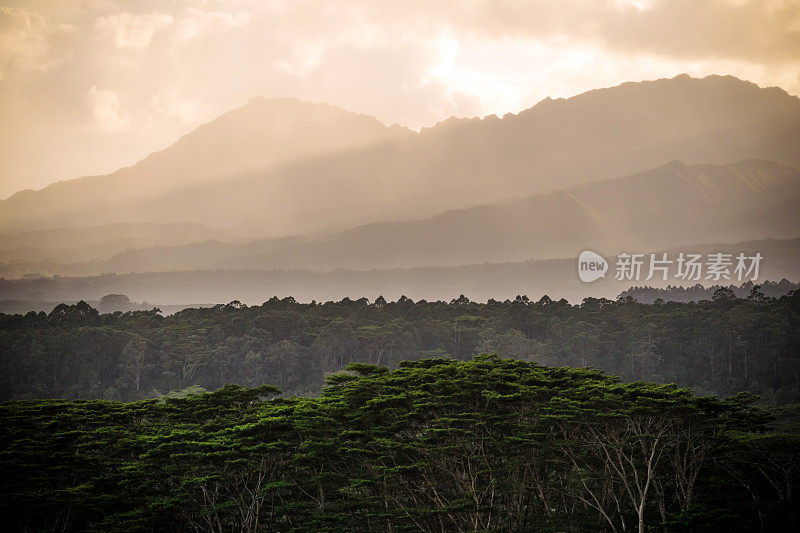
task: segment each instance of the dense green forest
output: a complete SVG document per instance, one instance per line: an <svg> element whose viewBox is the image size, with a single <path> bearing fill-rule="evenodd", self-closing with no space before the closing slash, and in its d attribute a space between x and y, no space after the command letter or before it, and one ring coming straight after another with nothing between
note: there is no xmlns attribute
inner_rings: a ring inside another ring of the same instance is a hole
<svg viewBox="0 0 800 533"><path fill-rule="evenodd" d="M0 405L0 505L7 527L22 531L489 531L793 531L800 527L798 497L800 436L770 431L770 418L745 394L723 399L696 396L690 390L642 382L624 383L595 370L546 367L523 361L480 355L467 363L443 358L401 363L397 370L358 363L328 378L329 385L318 398L280 397L271 385L248 389L230 385L212 393L125 403L100 400L7 402Z"/></svg>
<svg viewBox="0 0 800 533"><path fill-rule="evenodd" d="M288 297L249 307L238 302L163 316L158 309L102 314L84 302L58 305L50 314L0 315L1 383L0 424L0 510L19 531L604 531L786 531L799 529L800 443L797 402L800 396L800 291L774 299L753 286L746 298L721 287L706 301L638 303L629 295L616 301L586 298L580 306L550 299L476 303L462 297L450 302L359 300L302 304Z"/></svg>
<svg viewBox="0 0 800 533"><path fill-rule="evenodd" d="M272 299L257 307L234 302L209 308L192 308L164 317L156 310L101 314L85 303L59 305L50 314L0 315L0 400L49 398L131 400L161 397L186 390L215 390L229 383L249 387L268 384L280 387L285 394L318 395L325 376L353 362L396 367L399 362L434 357L468 360L481 353L493 353L552 366L594 367L629 381L642 380L692 387L696 393L726 396L745 391L759 394L766 402L784 404L800 402L800 292L771 299L754 287L746 298L737 298L731 289L719 288L710 300L693 303L661 302L641 304L628 297L616 301L588 298L579 306L545 297L535 303L522 296L512 301L477 303L462 297L450 302L359 300L319 303L299 303L290 298Z"/></svg>

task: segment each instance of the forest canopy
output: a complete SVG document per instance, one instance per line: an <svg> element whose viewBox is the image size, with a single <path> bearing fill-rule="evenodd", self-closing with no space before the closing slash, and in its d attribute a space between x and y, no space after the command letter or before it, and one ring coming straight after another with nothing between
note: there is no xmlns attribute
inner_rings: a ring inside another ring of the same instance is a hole
<svg viewBox="0 0 800 533"><path fill-rule="evenodd" d="M579 306L552 299L474 302L462 296L449 302L360 300L319 303L273 298L258 307L232 303L162 315L159 309L102 314L85 302L58 305L50 314L0 315L0 481L0 507L19 531L513 531L780 531L800 528L796 489L800 476L799 398L800 292L770 298L754 286L745 298L722 286L707 301L638 303L630 295L615 301L587 298Z"/></svg>
<svg viewBox="0 0 800 533"><path fill-rule="evenodd" d="M440 358L401 363L398 369L352 363L347 372L331 375L321 397L283 398L274 387L243 388L229 385L213 393L134 402L48 400L0 403L0 507L12 526L22 531L476 531L645 531L657 526L670 531L789 531L799 526L797 491L800 436L770 431L770 418L745 394L725 399L697 396L687 389L642 382L624 383L595 370L545 367L534 363L483 355L466 362Z"/></svg>
<svg viewBox="0 0 800 533"><path fill-rule="evenodd" d="M215 390L229 384L252 387L268 384L280 387L284 394L318 395L325 376L345 368L350 362L396 367L400 362L440 356L464 361L484 352L552 366L593 367L630 381L673 382L702 394L732 395L743 391L758 394L768 403L788 404L800 401L800 295L797 290L779 298L767 296L754 285L746 297L738 297L730 288L718 288L710 300L689 303L656 301L645 305L627 296L616 301L588 298L578 306L544 297L535 302L523 296L504 301L473 302L462 296L449 302L401 299L389 303L382 298L300 303L291 298L273 298L256 307L233 302L208 308L190 308L166 317L155 310L101 314L84 302L58 305L50 314L0 315L0 400L48 398L134 400L181 394L181 390Z"/></svg>

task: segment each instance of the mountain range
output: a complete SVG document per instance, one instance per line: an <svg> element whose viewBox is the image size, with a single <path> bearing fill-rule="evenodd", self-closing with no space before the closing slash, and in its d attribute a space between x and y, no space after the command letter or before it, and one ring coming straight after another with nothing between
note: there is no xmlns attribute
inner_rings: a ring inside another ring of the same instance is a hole
<svg viewBox="0 0 800 533"><path fill-rule="evenodd" d="M729 76L681 77L625 84L564 99L546 99L520 113L474 119L451 119L417 132L333 107L294 100L256 98L185 135L173 145L113 174L58 182L39 191L22 191L0 202L0 276L61 275L225 269L371 270L572 258L588 247L608 254L630 249L647 251L702 242L735 242L768 238L787 239L799 236L800 164L800 100L778 88L763 88Z"/></svg>

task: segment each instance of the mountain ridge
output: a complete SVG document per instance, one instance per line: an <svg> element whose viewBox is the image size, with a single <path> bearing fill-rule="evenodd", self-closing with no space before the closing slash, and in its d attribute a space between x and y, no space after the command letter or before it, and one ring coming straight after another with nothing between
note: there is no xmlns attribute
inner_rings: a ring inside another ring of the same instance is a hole
<svg viewBox="0 0 800 533"><path fill-rule="evenodd" d="M400 220L506 198L519 197L590 181L632 173L677 158L692 163L719 163L748 158L771 159L783 164L800 165L800 99L779 90L768 89L731 77L678 77L645 82L631 82L563 99L543 101L517 114L438 125L415 133L397 126L386 127L376 119L340 111L331 124L344 117L363 117L364 135L354 135L347 146L303 154L300 158L264 156L271 166L255 168L246 161L236 167L226 158L219 173L192 152L189 166L177 169L192 178L173 183L163 177L170 173L160 168L147 175L155 184L171 183L169 190L139 191L134 182L75 193L69 180L50 186L58 193L45 202L46 191L20 193L0 203L0 232L125 222L175 223L195 222L217 227L234 227L250 220L261 221L247 231L267 237L322 231L332 226L342 229L381 219ZM331 214L336 223L303 214L324 211ZM283 140L308 139L308 127ZM215 130L213 121L184 137ZM251 156L260 144L255 141L241 150ZM203 180L188 171L197 167L208 174ZM283 139L286 130L276 129L273 134ZM249 127L257 128L264 126L255 120ZM117 171L130 174L136 166ZM355 209L356 199L366 206ZM158 154L176 149L177 143Z"/></svg>
<svg viewBox="0 0 800 533"><path fill-rule="evenodd" d="M168 146L155 150L133 164L123 166L112 172L103 174L93 174L58 180L38 189L25 188L15 192L5 199L0 199L0 206L4 202L13 198L18 195L25 196L31 193L43 192L51 188L57 188L63 184L75 182L113 177L118 173L132 168L154 158L158 158L160 154L194 137L220 121L224 121L232 115L238 114L251 109L255 106L271 103L287 102L291 104L324 108L329 108L350 117L369 120L379 126L396 132L404 130L409 133L414 131L398 124L387 125L370 115L353 112L338 106L324 102L305 101L294 97L284 97L266 98L262 96L253 96L243 105L225 112L210 120L200 124L190 131L181 135Z"/></svg>
<svg viewBox="0 0 800 533"><path fill-rule="evenodd" d="M90 176L55 182L37 191L27 190L19 192L0 202L0 229L9 224L8 211L16 209L28 223L16 223L17 228L36 229L82 225L80 211L95 208L101 203L129 203L178 190L183 187L201 185L241 173L267 170L296 161L378 143L410 132L399 127L387 127L372 117L349 112L328 104L307 103L291 98L264 99L255 97L241 107L227 112L182 136L167 148L154 152L133 165L121 168L111 174ZM67 224L39 224L36 219L50 217L77 212ZM124 220L102 220L113 223L140 221L134 216ZM201 222L197 219L168 222ZM262 150L264 145L270 145L273 150ZM162 222L157 220L143 220L147 222Z"/></svg>

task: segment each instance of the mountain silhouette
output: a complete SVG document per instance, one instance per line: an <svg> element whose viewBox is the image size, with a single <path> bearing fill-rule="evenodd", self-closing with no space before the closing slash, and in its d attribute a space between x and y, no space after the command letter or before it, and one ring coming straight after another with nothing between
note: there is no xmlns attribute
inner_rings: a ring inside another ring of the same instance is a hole
<svg viewBox="0 0 800 533"><path fill-rule="evenodd" d="M112 223L160 222L159 218L166 218L173 222L204 222L203 212L196 210L188 217L149 216L146 208L138 212L132 206L144 206L170 196L172 192L190 186L197 186L255 170L268 175L274 169L312 158L372 145L389 139L410 135L410 131L398 126L388 128L372 117L350 113L326 104L304 103L292 98L266 99L256 97L240 108L227 113L185 135L167 149L152 154L135 165L121 169L109 175L84 177L55 183L39 191L21 191L0 203L0 227L3 231L19 228L30 230Z"/></svg>
<svg viewBox="0 0 800 533"><path fill-rule="evenodd" d="M21 192L0 203L0 232L124 223L199 224L231 230L232 238L262 238L338 231L369 223L429 217L450 210L564 189L579 184L630 174L677 159L689 163L721 164L746 159L771 160L784 165L800 165L800 100L777 88L765 88L731 77L710 76L699 80L685 76L595 90L567 99L547 99L517 115L446 121L417 133L322 104L308 104L289 99L268 100L256 99L184 136L172 146L112 175L90 177L56 183L42 190Z"/></svg>

